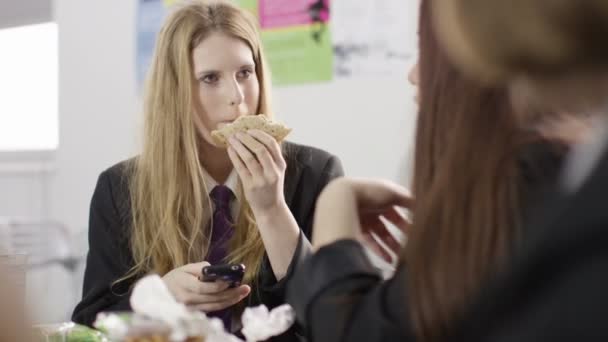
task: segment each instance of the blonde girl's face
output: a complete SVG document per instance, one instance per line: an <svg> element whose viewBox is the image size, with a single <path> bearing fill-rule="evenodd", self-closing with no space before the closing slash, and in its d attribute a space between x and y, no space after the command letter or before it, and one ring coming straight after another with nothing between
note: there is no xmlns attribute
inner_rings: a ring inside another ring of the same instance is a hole
<svg viewBox="0 0 608 342"><path fill-rule="evenodd" d="M196 124L199 135L208 143L213 145L210 132L236 120L239 116L256 114L259 101L260 89L252 52L247 43L237 38L215 31L198 44L192 51L192 63L195 82L194 89Z"/></svg>

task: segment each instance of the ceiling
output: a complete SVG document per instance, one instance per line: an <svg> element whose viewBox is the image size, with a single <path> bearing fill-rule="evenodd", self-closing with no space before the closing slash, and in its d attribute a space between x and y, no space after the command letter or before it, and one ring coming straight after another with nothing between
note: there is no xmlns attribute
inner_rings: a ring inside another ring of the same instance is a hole
<svg viewBox="0 0 608 342"><path fill-rule="evenodd" d="M4 28L25 25L51 21L53 20L52 0L0 0L0 28Z"/></svg>

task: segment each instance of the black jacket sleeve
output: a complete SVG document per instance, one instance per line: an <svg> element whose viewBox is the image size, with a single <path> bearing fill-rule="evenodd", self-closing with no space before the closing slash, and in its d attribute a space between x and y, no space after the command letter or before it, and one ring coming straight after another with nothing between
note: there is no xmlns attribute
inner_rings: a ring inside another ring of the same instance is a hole
<svg viewBox="0 0 608 342"><path fill-rule="evenodd" d="M405 266L401 265L391 279L383 280L379 271L369 260L362 246L354 240L342 240L322 248L313 255L309 255L300 264L289 285L288 301L294 308L299 321L312 341L412 341L414 336L410 333L407 309Z"/></svg>
<svg viewBox="0 0 608 342"><path fill-rule="evenodd" d="M108 169L100 175L93 195L90 207L89 230L89 250L86 263L83 288L83 298L74 310L72 320L77 323L91 325L94 321L98 312L105 311L119 311L130 310L129 299L129 291L132 281L126 281L113 284L127 273L133 264L129 252L126 223L119 213L117 200L115 196L125 196L118 187L120 179Z"/></svg>

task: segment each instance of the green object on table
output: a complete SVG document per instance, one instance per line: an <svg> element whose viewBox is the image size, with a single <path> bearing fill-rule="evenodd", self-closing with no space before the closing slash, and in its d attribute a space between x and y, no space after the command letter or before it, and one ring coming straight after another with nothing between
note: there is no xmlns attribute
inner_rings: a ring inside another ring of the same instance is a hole
<svg viewBox="0 0 608 342"><path fill-rule="evenodd" d="M66 342L106 342L108 341L101 332L92 329L87 327L83 326L76 325L68 334Z"/></svg>
<svg viewBox="0 0 608 342"><path fill-rule="evenodd" d="M34 326L37 341L44 342L111 342L101 332L88 327L72 323L63 323L59 324L45 325Z"/></svg>

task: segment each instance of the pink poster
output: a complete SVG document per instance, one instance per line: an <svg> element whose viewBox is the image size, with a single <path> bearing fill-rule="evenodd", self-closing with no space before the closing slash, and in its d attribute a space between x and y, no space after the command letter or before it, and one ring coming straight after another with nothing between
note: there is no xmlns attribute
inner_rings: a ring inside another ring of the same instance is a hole
<svg viewBox="0 0 608 342"><path fill-rule="evenodd" d="M263 29L282 28L293 26L309 25L315 23L325 23L329 21L329 0L259 0L259 6L260 24Z"/></svg>

